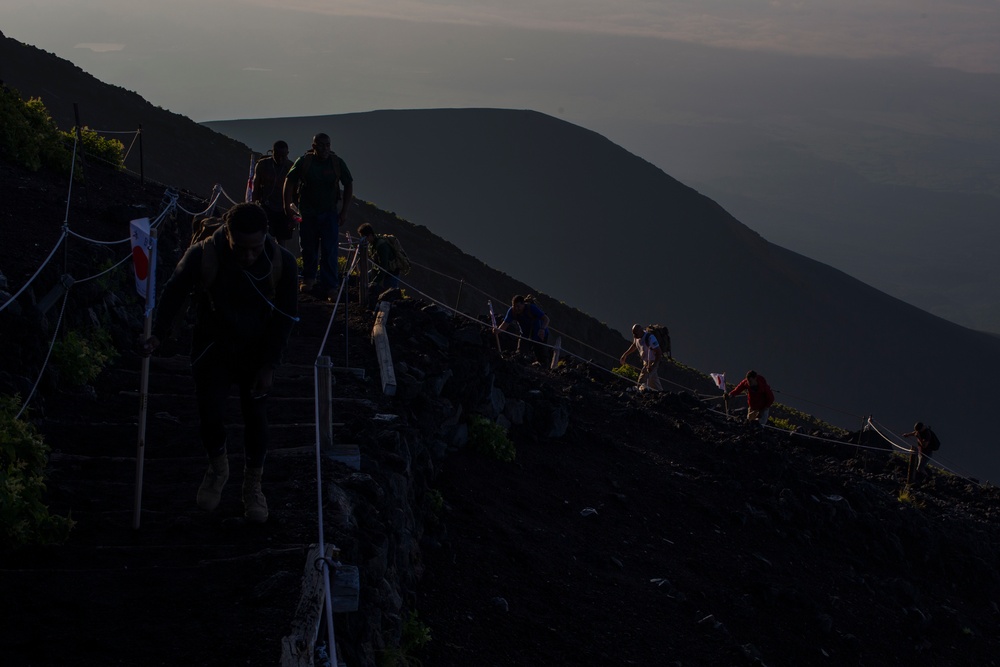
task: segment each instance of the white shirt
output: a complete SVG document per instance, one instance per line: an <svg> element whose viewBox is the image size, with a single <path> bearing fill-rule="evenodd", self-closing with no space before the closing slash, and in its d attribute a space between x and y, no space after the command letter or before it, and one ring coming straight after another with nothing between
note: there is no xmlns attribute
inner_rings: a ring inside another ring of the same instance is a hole
<svg viewBox="0 0 1000 667"><path fill-rule="evenodd" d="M653 350L658 350L660 346L655 336L651 333L644 332L641 336L635 339L635 345L640 357L643 362L650 362L656 360L656 355Z"/></svg>

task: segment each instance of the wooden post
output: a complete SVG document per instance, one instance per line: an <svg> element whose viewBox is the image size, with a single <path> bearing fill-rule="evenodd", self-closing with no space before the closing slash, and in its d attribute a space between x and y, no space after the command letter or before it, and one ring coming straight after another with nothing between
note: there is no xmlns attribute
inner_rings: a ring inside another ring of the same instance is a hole
<svg viewBox="0 0 1000 667"><path fill-rule="evenodd" d="M140 184L144 186L144 167L143 150L142 129L142 125L140 122L138 130L139 158L139 162Z"/></svg>
<svg viewBox="0 0 1000 667"><path fill-rule="evenodd" d="M394 396L396 392L396 382L386 326L390 306L389 302L384 301L379 303L372 335L377 354L382 382L383 393L388 396Z"/></svg>
<svg viewBox="0 0 1000 667"><path fill-rule="evenodd" d="M369 268L369 259L367 251L367 237L362 237L359 242L358 251L359 255L358 268L359 273L358 284L359 304L363 308L370 308L368 282Z"/></svg>
<svg viewBox="0 0 1000 667"><path fill-rule="evenodd" d="M80 161L81 181L84 197L85 207L89 212L90 208L87 186L87 182L85 176L85 153L81 130L78 103L73 103L74 115L76 126L77 152Z"/></svg>
<svg viewBox="0 0 1000 667"><path fill-rule="evenodd" d="M329 561L334 557L335 549L332 545L326 545L325 552L320 554L318 545L314 545L308 555L301 590L300 599L294 616L290 634L282 638L282 650L281 667L311 667L313 663L313 652L318 638L329 579L327 567L316 567L321 556ZM334 638L330 636L331 644L331 656L335 655L333 643Z"/></svg>

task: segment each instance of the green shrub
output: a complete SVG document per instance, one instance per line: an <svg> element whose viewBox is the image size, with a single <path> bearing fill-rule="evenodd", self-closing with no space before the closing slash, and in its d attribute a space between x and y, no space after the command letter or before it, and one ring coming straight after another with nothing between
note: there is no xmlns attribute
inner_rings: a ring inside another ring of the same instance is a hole
<svg viewBox="0 0 1000 667"><path fill-rule="evenodd" d="M87 127L83 127L80 132L83 151L88 159L95 158L119 170L124 168L124 146L119 140L112 138L106 138L100 135L95 131ZM75 128L69 131L61 133L67 145L72 146L76 139Z"/></svg>
<svg viewBox="0 0 1000 667"><path fill-rule="evenodd" d="M395 648L386 648L382 653L379 662L380 667L418 667L423 663L412 654L422 648L432 639L430 627L420 621L416 611L411 611L403 628L399 646Z"/></svg>
<svg viewBox="0 0 1000 667"><path fill-rule="evenodd" d="M470 419L469 436L469 443L473 450L492 458L506 462L514 462L516 451L513 443L507 436L505 429L498 424L481 416L475 415Z"/></svg>
<svg viewBox="0 0 1000 667"><path fill-rule="evenodd" d="M12 162L33 171L37 171L43 167L67 171L70 163L70 154L63 145L62 136L41 100L35 97L25 102L17 91L10 89L0 89L0 155Z"/></svg>
<svg viewBox="0 0 1000 667"><path fill-rule="evenodd" d="M53 362L60 373L60 377L73 386L83 386L93 381L108 363L112 362L118 355L112 344L110 334L104 329L96 331L88 337L74 331L68 332L63 339L53 346Z"/></svg>
<svg viewBox="0 0 1000 667"><path fill-rule="evenodd" d="M639 375L639 370L632 366L628 365L623 365L616 368L614 368L612 372L629 380L638 381Z"/></svg>
<svg viewBox="0 0 1000 667"><path fill-rule="evenodd" d="M442 493L436 489L429 489L426 494L426 499L431 512L439 516L444 507L444 499Z"/></svg>
<svg viewBox="0 0 1000 667"><path fill-rule="evenodd" d="M48 448L32 424L16 418L20 405L20 398L15 396L1 396L0 401L0 549L7 550L31 544L57 544L65 541L73 525L72 519L51 514L41 499L45 490L43 471L47 461Z"/></svg>
<svg viewBox="0 0 1000 667"><path fill-rule="evenodd" d="M798 427L790 422L788 419L772 416L771 415L769 422L771 426L789 431L796 431Z"/></svg>

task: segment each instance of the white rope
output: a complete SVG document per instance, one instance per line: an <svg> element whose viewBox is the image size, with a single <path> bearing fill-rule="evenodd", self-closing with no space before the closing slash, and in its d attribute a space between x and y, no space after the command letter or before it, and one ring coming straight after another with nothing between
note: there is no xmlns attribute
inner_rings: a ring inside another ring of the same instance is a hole
<svg viewBox="0 0 1000 667"><path fill-rule="evenodd" d="M95 245L116 245L131 242L129 237L123 239L112 241L102 241L85 236L67 228L67 233L71 236Z"/></svg>
<svg viewBox="0 0 1000 667"><path fill-rule="evenodd" d="M68 229L68 222L72 193L72 188L74 179L77 148L77 140L74 136L74 141L72 157L71 168L66 204L66 208L63 225L64 225L64 229Z"/></svg>
<svg viewBox="0 0 1000 667"><path fill-rule="evenodd" d="M220 185L219 187L219 191L226 197L226 199L234 205L236 205L242 202L238 202L232 199L232 197L222 189Z"/></svg>
<svg viewBox="0 0 1000 667"><path fill-rule="evenodd" d="M113 271L132 259L132 255L130 254L107 269L95 275L80 279L73 279L76 284L85 282L96 279Z"/></svg>
<svg viewBox="0 0 1000 667"><path fill-rule="evenodd" d="M336 299L322 340L316 357L317 359L323 355L332 328L333 322L340 305L341 300L347 281L347 276L354 271L359 260L359 249L354 252L354 258L350 264L349 268L341 278Z"/></svg>
<svg viewBox="0 0 1000 667"><path fill-rule="evenodd" d="M854 449L881 452L891 451L883 448L827 438L771 426L765 424L765 428L785 434L823 442L834 445L850 447ZM402 285L441 307L457 315L484 327L488 326L478 319L468 315L434 298L418 289L410 283L395 275ZM610 374L614 378L632 383L633 381L611 370L598 365L567 350L563 350L564 354L590 366ZM937 461L932 458L930 462L968 481L972 481L969 477L961 474ZM896 449L910 452L906 449L894 443L879 432L873 425L873 429ZM728 419L736 419L715 408L706 408L711 412ZM671 384L698 396L696 391L683 385L666 380ZM445 277L451 277L427 267L421 267ZM484 294L489 295L463 280L461 282ZM507 335L518 336L512 332L502 331ZM555 349L550 345L535 341L536 343ZM379 266L373 261L373 265Z"/></svg>
<svg viewBox="0 0 1000 667"><path fill-rule="evenodd" d="M194 216L204 215L211 211L216 205L223 191L220 185L216 185L213 189L213 194L211 199L206 208L201 211L196 212L194 211L190 211L186 209L177 202L177 208L186 214Z"/></svg>
<svg viewBox="0 0 1000 667"><path fill-rule="evenodd" d="M935 456L928 457L930 464L947 471L957 476L970 483L974 483L981 487L984 486L982 483L974 482L971 475L962 473L958 471L951 466L947 465L943 462L948 460L946 457L943 461L937 456L938 452L934 452ZM870 416L867 420L867 425L880 436L894 446L893 447L906 453L910 453L912 450L908 443L904 446L897 445L880 431L878 427L891 433L902 441L902 438L883 425L874 421Z"/></svg>
<svg viewBox="0 0 1000 667"><path fill-rule="evenodd" d="M128 158L134 146L140 135L140 130L135 130L133 138L128 148L123 156L122 160L123 164Z"/></svg>
<svg viewBox="0 0 1000 667"><path fill-rule="evenodd" d="M32 283L51 260L55 253L66 238L67 230L64 228L63 232L48 256L32 276L21 288L18 292L0 306L0 313L17 299Z"/></svg>
<svg viewBox="0 0 1000 667"><path fill-rule="evenodd" d="M15 418L20 418L26 409L35 394L40 383L44 372L47 367L50 358L60 329L69 296L69 289L68 287L63 297L63 302L57 322L54 328L53 337L35 382L28 396L22 404L21 408Z"/></svg>

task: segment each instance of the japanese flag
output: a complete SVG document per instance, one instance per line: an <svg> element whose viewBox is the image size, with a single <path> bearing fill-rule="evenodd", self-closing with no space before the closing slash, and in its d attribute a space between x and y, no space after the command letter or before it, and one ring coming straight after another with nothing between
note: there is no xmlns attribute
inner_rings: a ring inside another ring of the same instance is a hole
<svg viewBox="0 0 1000 667"><path fill-rule="evenodd" d="M725 391L725 374L711 373L711 376L717 387L724 391Z"/></svg>
<svg viewBox="0 0 1000 667"><path fill-rule="evenodd" d="M130 221L130 227L131 245L137 292L146 300L147 311L151 311L154 307L155 295L155 275L156 239L150 235L150 224L148 218L141 218Z"/></svg>

